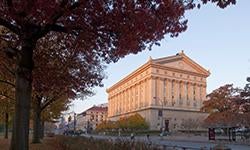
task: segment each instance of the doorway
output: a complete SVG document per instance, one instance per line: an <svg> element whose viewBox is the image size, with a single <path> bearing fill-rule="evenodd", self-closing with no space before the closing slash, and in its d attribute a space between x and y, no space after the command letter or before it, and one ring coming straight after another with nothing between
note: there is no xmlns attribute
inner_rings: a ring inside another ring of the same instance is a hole
<svg viewBox="0 0 250 150"><path fill-rule="evenodd" d="M169 120L165 120L165 131L169 132Z"/></svg>

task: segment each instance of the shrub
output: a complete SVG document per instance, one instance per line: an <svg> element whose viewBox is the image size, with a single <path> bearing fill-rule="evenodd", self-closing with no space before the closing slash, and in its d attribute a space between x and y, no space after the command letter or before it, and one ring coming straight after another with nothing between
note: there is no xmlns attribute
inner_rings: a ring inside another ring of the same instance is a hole
<svg viewBox="0 0 250 150"><path fill-rule="evenodd" d="M129 150L133 149L138 150L157 150L157 148L154 148L144 143L138 142L130 142L126 140L118 139L114 141L110 140L97 139L81 137L71 137L61 136L57 136L57 141L61 150L107 150Z"/></svg>

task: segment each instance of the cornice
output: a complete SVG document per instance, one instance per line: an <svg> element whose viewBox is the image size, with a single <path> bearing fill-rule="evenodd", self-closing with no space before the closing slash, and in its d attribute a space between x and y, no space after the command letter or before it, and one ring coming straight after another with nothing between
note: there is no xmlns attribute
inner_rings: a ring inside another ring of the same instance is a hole
<svg viewBox="0 0 250 150"><path fill-rule="evenodd" d="M201 77L206 77L204 78L209 77L205 74L203 74L190 71L177 68L173 67L165 66L160 64L154 63L153 62L152 67L154 67L158 69L164 69L165 70L172 71L180 73L184 73L192 75L200 76ZM156 74L158 73L153 73Z"/></svg>
<svg viewBox="0 0 250 150"><path fill-rule="evenodd" d="M109 88L106 89L106 92L109 92L115 88L123 84L123 83L128 81L141 73L147 69L151 67L152 63L152 61L148 61L148 62L144 64L128 75L113 85Z"/></svg>

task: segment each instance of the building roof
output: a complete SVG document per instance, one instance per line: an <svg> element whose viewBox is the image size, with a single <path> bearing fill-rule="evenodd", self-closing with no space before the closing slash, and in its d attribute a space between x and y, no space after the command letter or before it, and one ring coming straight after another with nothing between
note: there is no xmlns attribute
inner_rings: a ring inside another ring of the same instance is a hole
<svg viewBox="0 0 250 150"><path fill-rule="evenodd" d="M107 112L108 110L108 106L107 108L106 102L105 104L101 104L97 106L95 105L88 109L77 115L86 115L86 112L89 111L94 111L103 112Z"/></svg>
<svg viewBox="0 0 250 150"><path fill-rule="evenodd" d="M175 55L165 57L154 59L153 59L150 57L148 61L144 64L128 75L124 78L122 79L106 90L108 92L118 86L122 84L123 82L128 80L132 78L137 75L137 73L146 69L149 67L154 66L163 67L167 69L178 71L179 70L201 75L205 77L208 77L210 74L209 70L207 70L191 59L187 56L185 54L183 50ZM183 70L181 66L179 67L177 67L173 65L170 65L174 62L178 62L178 61L182 63L182 65L186 65L189 69L190 70Z"/></svg>
<svg viewBox="0 0 250 150"><path fill-rule="evenodd" d="M104 107L94 106L90 108L85 111L107 111L108 109L108 107Z"/></svg>

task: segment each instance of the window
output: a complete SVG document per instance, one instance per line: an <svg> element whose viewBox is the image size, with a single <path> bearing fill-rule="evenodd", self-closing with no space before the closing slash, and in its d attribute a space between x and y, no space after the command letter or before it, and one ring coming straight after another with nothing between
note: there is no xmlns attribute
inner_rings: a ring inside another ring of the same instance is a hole
<svg viewBox="0 0 250 150"><path fill-rule="evenodd" d="M202 86L200 86L200 100L202 100L203 99L202 94Z"/></svg>
<svg viewBox="0 0 250 150"><path fill-rule="evenodd" d="M195 85L193 85L193 100L196 100L196 96Z"/></svg>
<svg viewBox="0 0 250 150"><path fill-rule="evenodd" d="M174 81L172 81L171 84L171 91L172 99L174 99Z"/></svg>
<svg viewBox="0 0 250 150"><path fill-rule="evenodd" d="M182 91L181 86L181 81L179 84L179 99L180 101L182 97L181 96L181 89Z"/></svg>
<svg viewBox="0 0 250 150"><path fill-rule="evenodd" d="M165 98L166 96L166 79L164 79L163 82L163 94Z"/></svg>
<svg viewBox="0 0 250 150"><path fill-rule="evenodd" d="M159 110L158 112L158 116L161 117L163 116L163 114L162 110Z"/></svg>

